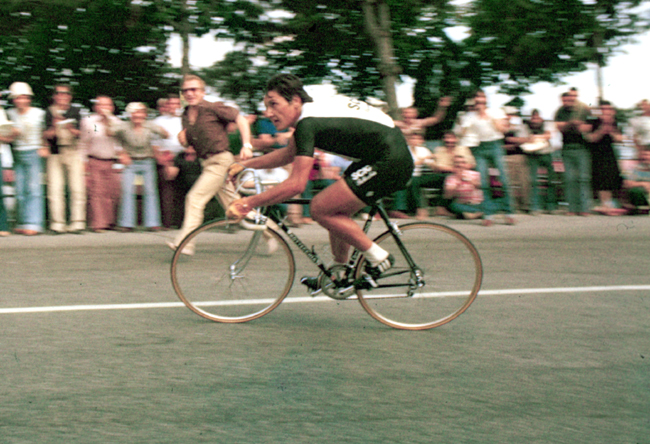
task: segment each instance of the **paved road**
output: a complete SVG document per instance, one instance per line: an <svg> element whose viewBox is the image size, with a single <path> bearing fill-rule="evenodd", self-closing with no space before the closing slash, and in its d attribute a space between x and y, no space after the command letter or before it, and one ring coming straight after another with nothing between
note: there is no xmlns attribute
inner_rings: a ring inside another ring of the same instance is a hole
<svg viewBox="0 0 650 444"><path fill-rule="evenodd" d="M168 277L170 253L162 243L174 233L97 234L0 238L0 363L0 443L10 443L596 443L648 443L650 437L650 217L625 218L544 216L535 218L522 216L517 226L484 228L465 221L446 222L471 237L481 253L486 271L482 293L471 308L451 324L425 332L395 331L373 320L353 301L283 305L262 319L243 325L222 325L203 320L178 304ZM320 229L302 228L296 232L310 243L324 246L326 237Z"/></svg>

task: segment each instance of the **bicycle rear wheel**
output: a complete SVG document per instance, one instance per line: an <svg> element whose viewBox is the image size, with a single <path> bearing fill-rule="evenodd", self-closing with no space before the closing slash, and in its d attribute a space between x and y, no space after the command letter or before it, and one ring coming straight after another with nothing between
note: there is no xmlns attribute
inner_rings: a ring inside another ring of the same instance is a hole
<svg viewBox="0 0 650 444"><path fill-rule="evenodd" d="M377 281L379 288L356 291L359 301L365 310L375 319L394 328L409 330L419 330L428 329L448 323L464 312L476 298L481 285L483 273L481 260L478 252L471 242L461 233L446 226L425 222L407 224L399 227L401 233L399 237L415 263L417 272L413 271L390 232L386 231L375 239L380 246L390 252L395 258L395 266ZM361 258L355 275L360 278L365 262L365 258Z"/></svg>
<svg viewBox="0 0 650 444"><path fill-rule="evenodd" d="M223 220L206 224L191 233L183 240L173 257L171 267L171 276L173 287L181 301L194 312L203 317L214 321L228 323L239 323L256 319L268 313L278 306L290 291L295 275L295 264L293 255L286 241L276 232L269 228L263 231L251 231L239 228L237 224ZM194 250L194 254L190 256L181 254L184 249Z"/></svg>

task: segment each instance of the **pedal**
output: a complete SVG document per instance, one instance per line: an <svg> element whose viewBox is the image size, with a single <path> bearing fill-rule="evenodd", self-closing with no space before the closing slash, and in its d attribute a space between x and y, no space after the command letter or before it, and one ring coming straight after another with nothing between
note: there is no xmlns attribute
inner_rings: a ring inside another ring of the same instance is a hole
<svg viewBox="0 0 650 444"><path fill-rule="evenodd" d="M387 258L375 267L370 266L370 264L368 261L365 265L365 271L367 275L369 275L372 280L378 279L384 273L393 267L395 263L395 260L392 254L389 254ZM377 287L376 281L373 286L373 287Z"/></svg>
<svg viewBox="0 0 650 444"><path fill-rule="evenodd" d="M318 282L318 277L315 277L305 276L300 279L300 283L304 285L309 289L309 293L312 297L317 295L322 292L322 289L319 287Z"/></svg>
<svg viewBox="0 0 650 444"><path fill-rule="evenodd" d="M362 278L363 279L373 288L377 288L378 286L377 282L375 280L372 276L365 274L364 275Z"/></svg>

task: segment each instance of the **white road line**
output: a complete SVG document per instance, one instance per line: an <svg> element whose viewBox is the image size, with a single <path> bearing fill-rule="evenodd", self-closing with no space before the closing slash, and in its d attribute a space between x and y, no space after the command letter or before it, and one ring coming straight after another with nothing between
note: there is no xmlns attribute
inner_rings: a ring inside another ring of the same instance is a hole
<svg viewBox="0 0 650 444"><path fill-rule="evenodd" d="M152 309L185 307L182 302L165 302L163 303L143 303L121 304L86 305L6 308L0 308L0 314L10 314L56 312L110 310ZM510 295L535 294L578 293L621 291L650 291L650 285L621 285L615 286L571 287L518 289L480 290L478 297ZM256 299L258 300L239 301L207 302L200 305L237 305L271 303L272 299ZM323 296L317 297L298 297L285 299L282 303L302 303L330 301L330 298ZM423 297L438 297L459 296L456 293L426 295Z"/></svg>

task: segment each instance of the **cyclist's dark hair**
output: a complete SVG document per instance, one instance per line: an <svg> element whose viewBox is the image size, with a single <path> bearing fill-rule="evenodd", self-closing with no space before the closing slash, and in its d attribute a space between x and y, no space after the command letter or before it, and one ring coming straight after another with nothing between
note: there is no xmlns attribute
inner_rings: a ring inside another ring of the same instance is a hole
<svg viewBox="0 0 650 444"><path fill-rule="evenodd" d="M275 91L286 100L290 102L296 94L301 99L303 103L313 102L313 100L304 89L302 81L296 76L292 74L278 74L270 79L267 84L266 92Z"/></svg>

